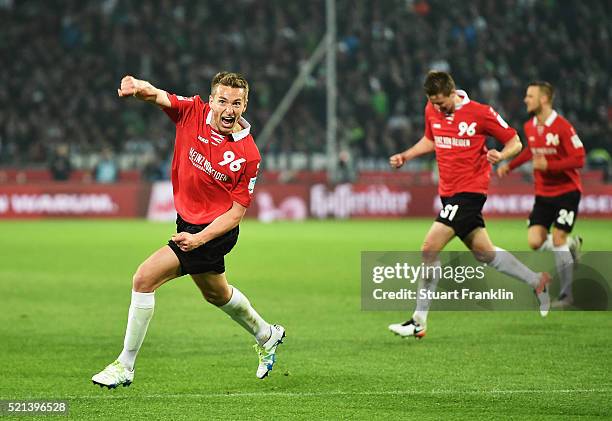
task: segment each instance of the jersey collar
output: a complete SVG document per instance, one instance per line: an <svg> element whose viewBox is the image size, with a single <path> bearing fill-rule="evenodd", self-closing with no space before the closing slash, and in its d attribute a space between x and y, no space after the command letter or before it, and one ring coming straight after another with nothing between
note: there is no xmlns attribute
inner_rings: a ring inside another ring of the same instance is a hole
<svg viewBox="0 0 612 421"><path fill-rule="evenodd" d="M456 92L456 93L462 100L460 104L456 105L455 110L457 110L459 109L470 102L470 99L467 94L466 91L457 89Z"/></svg>
<svg viewBox="0 0 612 421"><path fill-rule="evenodd" d="M558 113L553 109L551 113L545 122L545 126L549 127L553 124L556 119L558 115ZM534 116L533 119L533 124L534 128L538 124L537 117Z"/></svg>
<svg viewBox="0 0 612 421"><path fill-rule="evenodd" d="M231 135L234 141L238 141L243 139L249 135L250 133L251 124L245 119L241 117L238 122L243 129L237 132L231 133ZM206 117L206 125L210 125L212 121L212 109L209 108L209 111Z"/></svg>
<svg viewBox="0 0 612 421"><path fill-rule="evenodd" d="M546 127L550 127L558 116L558 113L554 110L553 109L551 113L545 122Z"/></svg>

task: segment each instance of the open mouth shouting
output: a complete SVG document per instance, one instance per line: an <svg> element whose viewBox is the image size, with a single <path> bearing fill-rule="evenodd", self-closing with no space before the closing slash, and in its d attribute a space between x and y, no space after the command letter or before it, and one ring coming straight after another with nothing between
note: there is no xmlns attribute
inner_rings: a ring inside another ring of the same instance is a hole
<svg viewBox="0 0 612 421"><path fill-rule="evenodd" d="M222 128L226 129L231 130L234 126L236 119L235 117L227 116L222 116L220 120Z"/></svg>

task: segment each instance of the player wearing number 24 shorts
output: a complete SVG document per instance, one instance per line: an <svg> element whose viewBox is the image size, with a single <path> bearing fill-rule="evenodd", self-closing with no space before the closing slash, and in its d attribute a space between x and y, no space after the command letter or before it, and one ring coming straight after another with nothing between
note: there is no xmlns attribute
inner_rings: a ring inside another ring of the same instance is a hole
<svg viewBox="0 0 612 421"><path fill-rule="evenodd" d="M527 140L527 146L517 157L508 164L501 165L496 172L500 177L529 161L532 161L535 190L535 202L529 218L528 242L531 249L541 251L550 250L554 251L556 267L561 281L561 286L558 300L552 303L553 307L566 307L573 304L572 286L574 265L578 260L583 238L576 236L570 236L577 218L582 189L579 170L583 167L585 159L584 147L572 124L553 109L554 89L550 83L543 81L535 81L528 85L525 97L526 111L532 116L524 125L524 130ZM552 224L552 235L548 234Z"/></svg>

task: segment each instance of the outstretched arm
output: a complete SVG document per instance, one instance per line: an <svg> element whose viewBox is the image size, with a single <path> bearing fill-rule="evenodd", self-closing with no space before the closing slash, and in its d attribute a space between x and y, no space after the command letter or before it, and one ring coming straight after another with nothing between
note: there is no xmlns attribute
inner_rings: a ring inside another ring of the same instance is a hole
<svg viewBox="0 0 612 421"><path fill-rule="evenodd" d="M417 143L405 151L395 155L391 156L389 162L391 167L396 168L400 168L406 162L417 157L435 151L435 146L433 141L425 136L423 136Z"/></svg>
<svg viewBox="0 0 612 421"><path fill-rule="evenodd" d="M161 107L167 108L171 107L171 103L165 91L157 88L147 81L134 78L133 76L127 75L121 80L121 84L118 90L118 97L128 97L132 96L142 100L156 104Z"/></svg>

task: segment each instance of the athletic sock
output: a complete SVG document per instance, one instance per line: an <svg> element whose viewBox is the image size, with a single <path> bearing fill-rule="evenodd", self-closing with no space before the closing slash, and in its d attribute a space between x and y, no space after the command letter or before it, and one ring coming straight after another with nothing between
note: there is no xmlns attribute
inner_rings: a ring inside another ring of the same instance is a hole
<svg viewBox="0 0 612 421"><path fill-rule="evenodd" d="M553 249L552 234L547 234L547 238L537 250L540 251L554 250Z"/></svg>
<svg viewBox="0 0 612 421"><path fill-rule="evenodd" d="M579 241L576 236L569 236L567 237L567 241L566 243L569 249L571 250L572 248L576 247L577 244L579 244Z"/></svg>
<svg viewBox="0 0 612 421"><path fill-rule="evenodd" d="M498 247L495 247L496 252L493 260L488 264L503 273L525 282L535 289L538 285L540 276L528 268L510 253L505 250Z"/></svg>
<svg viewBox="0 0 612 421"><path fill-rule="evenodd" d="M124 342L124 347L118 359L128 370L133 370L137 354L142 344L146 334L149 323L153 315L155 301L154 296L154 292L148 293L144 293L132 291L132 297L128 315L128 319Z"/></svg>
<svg viewBox="0 0 612 421"><path fill-rule="evenodd" d="M229 301L219 308L231 317L235 321L255 337L256 341L262 346L271 334L271 327L255 310L249 301L237 288L230 285L232 289L232 295Z"/></svg>
<svg viewBox="0 0 612 421"><path fill-rule="evenodd" d="M423 326L426 326L429 309L431 304L431 300L427 298L420 298L421 290L428 291L431 293L435 292L438 284L440 271L440 261L436 260L430 264L424 266L427 275L432 275L430 276L424 276L419 278L418 283L416 305L416 309L412 315L413 320Z"/></svg>
<svg viewBox="0 0 612 421"><path fill-rule="evenodd" d="M553 252L554 252L556 269L560 279L560 292L559 296L562 297L566 296L571 300L573 297L572 293L573 261L568 244L566 244L553 248Z"/></svg>

